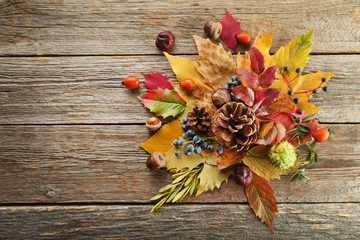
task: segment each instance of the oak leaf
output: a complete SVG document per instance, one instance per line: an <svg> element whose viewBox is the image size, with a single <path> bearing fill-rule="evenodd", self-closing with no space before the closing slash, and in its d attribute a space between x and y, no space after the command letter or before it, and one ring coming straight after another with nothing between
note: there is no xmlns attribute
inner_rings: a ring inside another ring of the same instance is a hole
<svg viewBox="0 0 360 240"><path fill-rule="evenodd" d="M143 76L145 77L145 87L151 90L157 90L158 88L163 89L167 89L172 90L173 88L169 81L169 79L165 76L158 72L151 72L153 73L144 74L143 72Z"/></svg>
<svg viewBox="0 0 360 240"><path fill-rule="evenodd" d="M215 89L223 88L235 73L236 65L233 57L230 51L226 51L221 44L217 45L213 43L208 39L204 39L198 36L194 35L194 37L198 50L199 55L197 56L197 60L200 65L197 68L198 72L204 77L204 82L210 86Z"/></svg>
<svg viewBox="0 0 360 240"><path fill-rule="evenodd" d="M152 112L156 113L157 116L161 116L165 118L171 116L175 117L181 113L185 110L185 103L183 99L173 90L165 89L158 89L156 90L149 90L145 96L141 101L145 107L149 109Z"/></svg>
<svg viewBox="0 0 360 240"><path fill-rule="evenodd" d="M231 174L233 174L234 169L231 167L222 170L218 170L216 166L214 166L204 163L204 167L198 177L199 181L199 184L197 188L197 192L196 196L197 196L204 192L208 191L212 191L215 187L219 188L223 181L227 182Z"/></svg>
<svg viewBox="0 0 360 240"><path fill-rule="evenodd" d="M245 188L246 195L250 206L253 210L256 216L258 216L262 222L264 222L270 227L272 231L274 231L273 222L275 215L278 211L277 207L275 193L269 182L263 178L254 174L252 177L252 182L248 185Z"/></svg>
<svg viewBox="0 0 360 240"><path fill-rule="evenodd" d="M222 26L221 38L226 45L230 48L235 51L236 50L237 40L236 35L240 33L241 33L240 23L239 23L237 19L232 16L227 9L225 9L226 13L225 17L219 22L223 25Z"/></svg>
<svg viewBox="0 0 360 240"><path fill-rule="evenodd" d="M270 181L270 179L280 179L280 175L286 175L289 173L296 171L297 167L297 164L291 168L287 170L281 170L272 165L272 164L268 156L268 152L269 152L271 146L266 145L259 145L250 149L247 154L242 160L243 163L248 166L251 170L251 171L264 178L268 181Z"/></svg>
<svg viewBox="0 0 360 240"><path fill-rule="evenodd" d="M159 130L149 139L145 142L140 144L141 147L151 154L156 151L160 152L164 154L170 150L172 148L173 144L173 140L179 138L183 133L182 127L182 123L178 120L175 120L171 122L166 124Z"/></svg>

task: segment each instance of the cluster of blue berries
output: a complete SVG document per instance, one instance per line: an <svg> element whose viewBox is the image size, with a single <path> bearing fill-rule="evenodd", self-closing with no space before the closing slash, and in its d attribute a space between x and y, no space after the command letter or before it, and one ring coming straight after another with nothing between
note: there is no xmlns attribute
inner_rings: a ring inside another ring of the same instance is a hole
<svg viewBox="0 0 360 240"><path fill-rule="evenodd" d="M233 87L237 87L237 86L241 85L241 83L240 79L235 76L232 76L232 79L228 81L226 86L225 87L226 90L230 91L230 94L232 98L235 102L242 102L237 98L235 97L233 92L231 90L232 85Z"/></svg>
<svg viewBox="0 0 360 240"><path fill-rule="evenodd" d="M182 136L184 139L188 139L188 140L193 143L188 145L187 146L184 151L184 154L188 156L193 152L196 154L200 154L201 153L203 149L205 149L209 151L213 151L213 145L201 139L201 137L197 135L194 134L196 133L192 130L188 128L190 127L186 124L188 120L187 118L184 118L182 128L185 132ZM184 147L186 143L184 140L173 140L173 145L177 147ZM219 145L216 149L216 151L220 154L224 153L223 152L223 148ZM176 151L175 152L175 156L179 157L182 153L178 150Z"/></svg>

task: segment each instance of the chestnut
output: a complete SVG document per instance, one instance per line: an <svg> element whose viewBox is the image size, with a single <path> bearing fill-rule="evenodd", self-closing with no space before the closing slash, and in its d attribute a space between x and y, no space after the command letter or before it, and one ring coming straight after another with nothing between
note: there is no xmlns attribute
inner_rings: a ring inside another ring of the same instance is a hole
<svg viewBox="0 0 360 240"><path fill-rule="evenodd" d="M229 91L223 88L221 89L216 90L212 96L212 100L214 105L218 108L222 107L225 104L231 102L231 96Z"/></svg>
<svg viewBox="0 0 360 240"><path fill-rule="evenodd" d="M174 45L175 41L175 37L173 33L169 31L165 31L160 33L159 33L156 40L156 45L160 50L164 51L168 51L172 49Z"/></svg>
<svg viewBox="0 0 360 240"><path fill-rule="evenodd" d="M146 162L146 166L151 170L158 170L158 169L166 167L166 162L165 158L163 154L159 152L153 152L149 157Z"/></svg>
<svg viewBox="0 0 360 240"><path fill-rule="evenodd" d="M234 179L236 183L240 185L245 187L251 183L252 181L252 173L249 167L244 165L239 165L239 164L235 166L234 175Z"/></svg>
<svg viewBox="0 0 360 240"><path fill-rule="evenodd" d="M205 25L204 26L204 31L207 35L208 37L213 39L216 40L220 37L222 30L222 24L219 22L207 21Z"/></svg>

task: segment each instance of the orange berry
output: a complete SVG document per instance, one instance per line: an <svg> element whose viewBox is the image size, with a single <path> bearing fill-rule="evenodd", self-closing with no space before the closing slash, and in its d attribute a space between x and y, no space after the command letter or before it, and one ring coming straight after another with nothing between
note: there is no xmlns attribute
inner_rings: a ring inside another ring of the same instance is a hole
<svg viewBox="0 0 360 240"><path fill-rule="evenodd" d="M193 80L189 78L185 79L181 82L181 87L185 90L190 91L194 89L195 85L194 80Z"/></svg>
<svg viewBox="0 0 360 240"><path fill-rule="evenodd" d="M239 33L241 34L237 34L236 37L239 43L247 45L248 44L251 42L251 38L250 34L246 33Z"/></svg>
<svg viewBox="0 0 360 240"><path fill-rule="evenodd" d="M320 142L324 142L328 139L330 132L330 131L325 129L320 129L316 131L313 135L316 141L322 143Z"/></svg>
<svg viewBox="0 0 360 240"><path fill-rule="evenodd" d="M140 83L138 78L133 76L129 76L131 77L127 77L124 81L123 84L124 82L125 86L131 89L134 89L138 87Z"/></svg>

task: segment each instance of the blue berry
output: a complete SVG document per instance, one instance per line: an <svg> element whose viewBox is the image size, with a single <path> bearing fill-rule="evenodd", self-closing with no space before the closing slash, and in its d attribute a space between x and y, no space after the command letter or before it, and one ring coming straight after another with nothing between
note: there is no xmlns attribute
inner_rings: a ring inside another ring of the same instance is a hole
<svg viewBox="0 0 360 240"><path fill-rule="evenodd" d="M173 143L174 146L179 146L179 141L178 140L174 140Z"/></svg>
<svg viewBox="0 0 360 240"><path fill-rule="evenodd" d="M195 135L193 138L194 143L196 144L200 143L201 139L198 135Z"/></svg>
<svg viewBox="0 0 360 240"><path fill-rule="evenodd" d="M314 92L312 93L317 94L318 93L318 89L316 89L312 91Z"/></svg>
<svg viewBox="0 0 360 240"><path fill-rule="evenodd" d="M189 130L186 132L190 138L191 137L195 135L193 134L195 134L193 130L189 129L191 130Z"/></svg>
<svg viewBox="0 0 360 240"><path fill-rule="evenodd" d="M221 155L223 152L223 148L220 146L219 145L216 149L217 153Z"/></svg>
<svg viewBox="0 0 360 240"><path fill-rule="evenodd" d="M181 152L177 150L176 152L175 150L175 156L179 157L181 154Z"/></svg>
<svg viewBox="0 0 360 240"><path fill-rule="evenodd" d="M297 117L295 121L297 123L301 123L302 121L303 120L299 117Z"/></svg>
<svg viewBox="0 0 360 240"><path fill-rule="evenodd" d="M182 136L185 140L186 139L188 138L188 134L187 133L183 133Z"/></svg>
<svg viewBox="0 0 360 240"><path fill-rule="evenodd" d="M293 95L293 91L292 90L288 90L288 95L291 96Z"/></svg>
<svg viewBox="0 0 360 240"><path fill-rule="evenodd" d="M322 80L322 82L326 82L327 80L327 78L323 77Z"/></svg>
<svg viewBox="0 0 360 240"><path fill-rule="evenodd" d="M301 72L301 68L296 68L296 72L299 73Z"/></svg>
<svg viewBox="0 0 360 240"><path fill-rule="evenodd" d="M235 81L233 82L237 81L237 77L236 76L232 76L232 81Z"/></svg>
<svg viewBox="0 0 360 240"><path fill-rule="evenodd" d="M293 100L295 104L297 104L301 101L297 98L293 98L295 99Z"/></svg>
<svg viewBox="0 0 360 240"><path fill-rule="evenodd" d="M208 147L208 143L207 142L203 142L201 146L202 148L206 149Z"/></svg>
<svg viewBox="0 0 360 240"><path fill-rule="evenodd" d="M226 85L225 88L226 90L230 90L231 89L229 85Z"/></svg>
<svg viewBox="0 0 360 240"><path fill-rule="evenodd" d="M298 109L297 112L300 116L301 115L304 113L304 110L302 109Z"/></svg>
<svg viewBox="0 0 360 240"><path fill-rule="evenodd" d="M233 87L234 85L235 87L239 85L241 83L238 81L234 81L233 83Z"/></svg>
<svg viewBox="0 0 360 240"><path fill-rule="evenodd" d="M182 128L185 132L188 128L188 125L184 124L183 123Z"/></svg>
<svg viewBox="0 0 360 240"><path fill-rule="evenodd" d="M213 149L213 145L208 145L207 148L207 150L212 151Z"/></svg>
<svg viewBox="0 0 360 240"><path fill-rule="evenodd" d="M186 146L185 145L185 141L184 140L180 140L179 142L179 146L182 147Z"/></svg>
<svg viewBox="0 0 360 240"><path fill-rule="evenodd" d="M234 93L232 92L230 93L231 97L234 97Z"/></svg>
<svg viewBox="0 0 360 240"><path fill-rule="evenodd" d="M193 152L194 150L194 146L191 144L187 146L187 150L190 152Z"/></svg>
<svg viewBox="0 0 360 240"><path fill-rule="evenodd" d="M194 153L199 154L201 153L202 149L199 147L195 147L194 149Z"/></svg>
<svg viewBox="0 0 360 240"><path fill-rule="evenodd" d="M185 150L184 152L186 156L187 156L191 155L191 152L186 149Z"/></svg>
<svg viewBox="0 0 360 240"><path fill-rule="evenodd" d="M288 66L284 66L284 71L289 71L289 67Z"/></svg>
<svg viewBox="0 0 360 240"><path fill-rule="evenodd" d="M328 89L328 87L326 86L325 87L324 85L323 90L325 93Z"/></svg>
<svg viewBox="0 0 360 240"><path fill-rule="evenodd" d="M230 86L233 85L233 81L229 80L231 81L229 81L226 83Z"/></svg>
<svg viewBox="0 0 360 240"><path fill-rule="evenodd" d="M188 120L187 118L183 118L182 121L185 125L186 124Z"/></svg>

